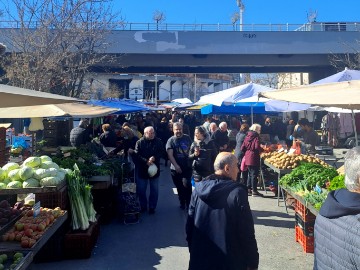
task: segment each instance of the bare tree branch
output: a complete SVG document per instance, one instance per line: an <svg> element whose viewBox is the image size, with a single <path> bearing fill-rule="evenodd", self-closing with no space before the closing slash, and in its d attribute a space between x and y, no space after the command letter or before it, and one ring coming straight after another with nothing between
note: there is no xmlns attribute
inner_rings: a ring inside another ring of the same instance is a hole
<svg viewBox="0 0 360 270"><path fill-rule="evenodd" d="M81 0L11 0L17 11L16 15L8 14L18 21L20 28L12 30L8 39L12 41L13 52L2 63L10 84L21 87L75 97L81 97L84 84L85 75L89 73L91 68L105 61L114 61L117 60L104 54L104 49L111 44L105 45L105 39L115 25L123 22L117 20L119 15L112 12L111 1Z"/></svg>

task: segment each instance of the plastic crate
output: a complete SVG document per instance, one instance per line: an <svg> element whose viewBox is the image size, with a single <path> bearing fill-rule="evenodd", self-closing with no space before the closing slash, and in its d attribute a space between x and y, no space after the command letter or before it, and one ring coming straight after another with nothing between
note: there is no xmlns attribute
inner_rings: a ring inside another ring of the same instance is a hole
<svg viewBox="0 0 360 270"><path fill-rule="evenodd" d="M68 210L69 206L69 201L68 196L67 187L66 185L59 190L60 191L52 192L36 193L35 196L35 200L37 203L39 200L42 207L50 208L55 209L53 208L59 207L64 210Z"/></svg>
<svg viewBox="0 0 360 270"><path fill-rule="evenodd" d="M64 243L64 254L65 258L72 259L83 259L91 257L92 251L95 245L97 240L100 233L100 228L98 222L93 222L87 230L83 231L70 231L65 234Z"/></svg>
<svg viewBox="0 0 360 270"><path fill-rule="evenodd" d="M308 222L303 221L300 215L296 213L295 216L295 226L297 226L301 228L305 236L314 236L314 230L315 220L311 221L306 221Z"/></svg>
<svg viewBox="0 0 360 270"><path fill-rule="evenodd" d="M295 208L295 212L298 213L302 220L306 222L315 220L316 218L316 216L310 212L310 210L304 205L303 205L301 201L297 200L296 201Z"/></svg>
<svg viewBox="0 0 360 270"><path fill-rule="evenodd" d="M314 253L314 237L312 236L305 236L302 229L298 226L295 226L296 240L296 242L299 242L302 246L303 249L305 253Z"/></svg>

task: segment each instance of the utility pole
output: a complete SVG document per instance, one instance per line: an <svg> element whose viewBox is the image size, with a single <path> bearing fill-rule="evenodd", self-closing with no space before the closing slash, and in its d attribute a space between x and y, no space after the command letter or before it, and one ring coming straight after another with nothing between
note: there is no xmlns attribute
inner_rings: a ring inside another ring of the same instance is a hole
<svg viewBox="0 0 360 270"><path fill-rule="evenodd" d="M245 8L244 3L243 5L242 0L237 0L237 5L239 8L239 31L243 31L243 15Z"/></svg>
<svg viewBox="0 0 360 270"><path fill-rule="evenodd" d="M154 93L155 99L155 105L157 108L158 101L157 103L158 96L157 98L158 85L157 87L158 81L157 74L155 74L155 95Z"/></svg>

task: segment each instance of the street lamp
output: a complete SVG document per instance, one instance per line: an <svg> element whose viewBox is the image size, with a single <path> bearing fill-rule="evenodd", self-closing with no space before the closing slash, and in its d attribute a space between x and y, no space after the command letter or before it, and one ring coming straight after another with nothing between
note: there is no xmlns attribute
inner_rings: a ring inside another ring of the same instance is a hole
<svg viewBox="0 0 360 270"><path fill-rule="evenodd" d="M242 4L242 0L237 0L237 5L239 8L239 30L242 31L243 29L243 13L245 9L245 7L243 3Z"/></svg>

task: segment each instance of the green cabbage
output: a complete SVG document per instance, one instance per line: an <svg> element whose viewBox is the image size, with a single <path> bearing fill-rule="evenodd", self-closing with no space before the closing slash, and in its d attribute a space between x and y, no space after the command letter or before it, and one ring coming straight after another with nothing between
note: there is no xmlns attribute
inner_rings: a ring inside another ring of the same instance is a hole
<svg viewBox="0 0 360 270"><path fill-rule="evenodd" d="M8 185L2 182L0 184L0 189L6 189L7 186Z"/></svg>
<svg viewBox="0 0 360 270"><path fill-rule="evenodd" d="M59 166L55 163L51 161L43 161L45 162L41 163L40 167L44 169L55 168L55 169L59 169Z"/></svg>
<svg viewBox="0 0 360 270"><path fill-rule="evenodd" d="M0 169L0 181L4 180L7 176L7 172L1 168Z"/></svg>
<svg viewBox="0 0 360 270"><path fill-rule="evenodd" d="M30 179L25 180L22 185L23 188L34 187L40 187L40 185L39 181L33 178L28 178Z"/></svg>
<svg viewBox="0 0 360 270"><path fill-rule="evenodd" d="M13 169L15 170L11 170L9 173L8 171L8 178L12 181L17 181L21 180L19 173L20 169Z"/></svg>
<svg viewBox="0 0 360 270"><path fill-rule="evenodd" d="M25 166L24 166L20 168L19 173L19 177L23 180L25 180L31 178L33 175L33 168Z"/></svg>
<svg viewBox="0 0 360 270"><path fill-rule="evenodd" d="M22 188L22 183L19 181L14 181L10 182L8 185L7 183L7 188L11 189L14 188Z"/></svg>
<svg viewBox="0 0 360 270"><path fill-rule="evenodd" d="M56 186L60 181L60 179L59 178L55 176L50 176L52 177L46 177L41 179L40 181L40 185L43 186Z"/></svg>
<svg viewBox="0 0 360 270"><path fill-rule="evenodd" d="M7 173L12 170L17 169L21 166L20 165L16 163L12 162L10 162L6 164L1 168Z"/></svg>
<svg viewBox="0 0 360 270"><path fill-rule="evenodd" d="M38 180L39 180L46 177L56 176L57 172L57 169L53 168L48 168L50 169L36 169L34 172L34 173L33 177Z"/></svg>
<svg viewBox="0 0 360 270"><path fill-rule="evenodd" d="M22 165L25 166L31 167L33 168L39 166L41 163L41 159L38 157L30 157L28 158L24 161Z"/></svg>
<svg viewBox="0 0 360 270"><path fill-rule="evenodd" d="M64 180L65 178L65 173L63 171L59 170L58 169L56 176L57 177L58 177L60 181Z"/></svg>
<svg viewBox="0 0 360 270"><path fill-rule="evenodd" d="M7 185L7 184L11 182L12 181L8 178L6 178L1 182L3 183Z"/></svg>
<svg viewBox="0 0 360 270"><path fill-rule="evenodd" d="M46 161L52 162L52 160L49 156L45 155L44 155L40 156L40 158L42 163Z"/></svg>

